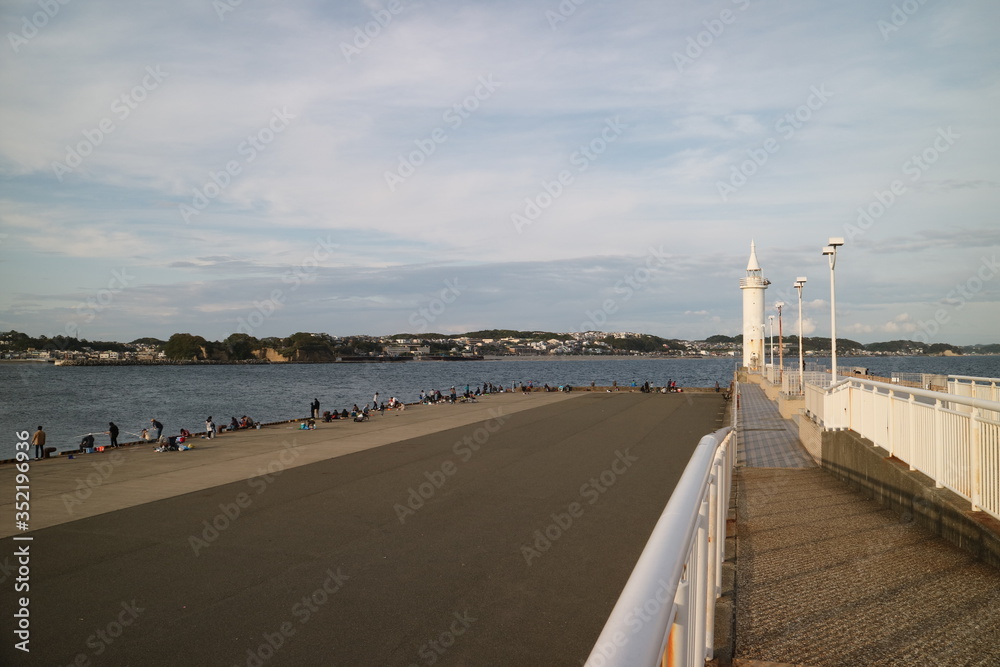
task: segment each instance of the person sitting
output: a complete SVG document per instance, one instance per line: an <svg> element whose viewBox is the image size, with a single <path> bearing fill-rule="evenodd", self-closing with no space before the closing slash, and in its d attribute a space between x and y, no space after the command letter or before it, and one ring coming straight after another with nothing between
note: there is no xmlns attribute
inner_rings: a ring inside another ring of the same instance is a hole
<svg viewBox="0 0 1000 667"><path fill-rule="evenodd" d="M93 449L95 440L92 434L88 434L84 436L80 444L80 449Z"/></svg>
<svg viewBox="0 0 1000 667"><path fill-rule="evenodd" d="M191 437L191 432L186 429L182 428L179 435L187 439Z"/></svg>
<svg viewBox="0 0 1000 667"><path fill-rule="evenodd" d="M369 420L369 415L365 412L359 412L355 414L354 419L355 422L361 422Z"/></svg>
<svg viewBox="0 0 1000 667"><path fill-rule="evenodd" d="M240 425L235 416L231 417L231 421L229 426L229 430L234 431L239 430L240 426Z"/></svg>
<svg viewBox="0 0 1000 667"><path fill-rule="evenodd" d="M345 409L343 409L341 413L341 418L343 419L347 419L349 416L348 411Z"/></svg>
<svg viewBox="0 0 1000 667"><path fill-rule="evenodd" d="M148 431L148 429L144 428L141 433L140 437L145 441L147 441L147 442L152 440L151 436Z"/></svg>

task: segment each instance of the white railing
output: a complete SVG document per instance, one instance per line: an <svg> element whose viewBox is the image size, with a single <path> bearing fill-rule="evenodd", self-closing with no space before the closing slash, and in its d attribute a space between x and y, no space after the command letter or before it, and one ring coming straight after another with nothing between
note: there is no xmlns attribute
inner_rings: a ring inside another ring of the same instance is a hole
<svg viewBox="0 0 1000 667"><path fill-rule="evenodd" d="M991 401L1000 402L1000 379L967 376L949 375L947 379L947 390L949 394ZM1000 413L994 413L988 418L993 419L1000 419ZM971 411L964 406L958 408L965 413Z"/></svg>
<svg viewBox="0 0 1000 667"><path fill-rule="evenodd" d="M827 429L851 429L934 481L936 486L948 488L969 501L974 511L984 511L1000 520L1000 402L861 379L847 379L827 389L806 385L806 411Z"/></svg>
<svg viewBox="0 0 1000 667"><path fill-rule="evenodd" d="M715 603L721 592L727 516L736 448L735 428L727 427L703 437L696 448L663 513L657 523L627 583L586 662L584 667L646 667L702 665L713 657ZM733 402L734 425L737 411ZM738 400L739 384L733 400Z"/></svg>
<svg viewBox="0 0 1000 667"><path fill-rule="evenodd" d="M800 395L804 393L804 389L800 381L800 375L798 369L790 369L786 368L783 379L782 386L782 391L787 395ZM829 373L818 371L804 371L801 376L806 386L811 385L824 386L828 386L831 377Z"/></svg>

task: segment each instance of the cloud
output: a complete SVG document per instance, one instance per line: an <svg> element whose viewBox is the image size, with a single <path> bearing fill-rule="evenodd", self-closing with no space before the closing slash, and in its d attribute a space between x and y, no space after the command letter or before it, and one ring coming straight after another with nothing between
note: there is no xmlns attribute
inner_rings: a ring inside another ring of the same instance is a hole
<svg viewBox="0 0 1000 667"><path fill-rule="evenodd" d="M753 237L771 285L767 302L797 303L792 280L807 274L804 310L824 322L828 269L818 249L899 179L907 190L843 250L837 266L838 308L847 325L887 334L886 313L912 312L918 322L982 256L1000 249L995 213L1000 197L993 175L1000 136L990 104L998 62L987 20L996 10L987 0L924 8L886 41L876 27L886 10L861 1L809 6L733 3L734 20L682 69L674 60L719 12L702 4L584 3L554 27L545 15L550 6L528 2L407 4L355 44L382 4L375 2L266 6L243 2L221 20L210 2L117 5L99 0L67 7L24 46L0 61L0 86L18 93L0 99L6 129L0 136L0 281L0 327L58 331L75 301L106 286L110 269L126 267L138 276L135 285L99 318L109 336L135 337L176 326L220 336L277 289L289 298L267 321L274 330L394 331L453 274L467 280L469 290L434 324L461 327L470 323L570 330L611 299L610 326L694 338L741 329L738 281ZM928 150L943 125L960 137L913 180L903 165ZM671 256L638 290L623 282L641 266L651 245ZM961 335L984 341L1000 328L988 313L962 327ZM510 217L534 201L539 213L519 234ZM52 166L73 151L88 152L71 172L57 176ZM724 202L718 191L742 167L745 182ZM413 172L393 190L385 180L404 160ZM0 18L16 27L24 10L8 2ZM179 211L202 196L206 201L188 220ZM611 142L606 127L615 118L624 128ZM270 126L276 113L289 116L280 132ZM997 296L986 288L975 297L984 304ZM813 94L819 88L831 93L820 106ZM165 73L153 87L148 68ZM890 320L903 333L913 322Z"/></svg>

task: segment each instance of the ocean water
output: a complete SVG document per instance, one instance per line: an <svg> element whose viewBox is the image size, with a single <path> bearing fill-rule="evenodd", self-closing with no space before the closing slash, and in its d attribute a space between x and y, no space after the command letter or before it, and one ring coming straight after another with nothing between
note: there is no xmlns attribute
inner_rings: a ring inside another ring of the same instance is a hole
<svg viewBox="0 0 1000 667"><path fill-rule="evenodd" d="M76 448L84 434L95 433L97 444L107 444L107 436L100 435L112 420L121 428L120 442L133 441L153 417L162 422L169 436L184 428L200 432L210 414L220 426L245 414L264 422L307 416L312 398L319 398L322 410L342 409L369 403L377 390L382 401L394 396L408 403L416 400L421 390L449 390L454 384L461 394L467 383L474 388L488 381L509 388L515 383L589 385L611 385L614 380L623 388L646 381L659 386L673 378L681 386L727 385L738 362L733 358L681 359L563 357L559 358L522 358L478 361L339 364L60 367L42 363L0 363L0 459L13 457L17 431L33 431L42 424L48 435L48 445L63 450ZM921 372L1000 377L1000 356L974 357L889 357L839 358L840 367L861 366L886 377L895 372ZM795 358L785 362L794 367Z"/></svg>

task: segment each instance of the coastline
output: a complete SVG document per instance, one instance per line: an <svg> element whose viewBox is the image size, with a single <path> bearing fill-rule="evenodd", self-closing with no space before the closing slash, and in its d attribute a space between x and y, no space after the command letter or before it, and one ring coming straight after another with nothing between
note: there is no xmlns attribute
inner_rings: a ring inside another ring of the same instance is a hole
<svg viewBox="0 0 1000 667"><path fill-rule="evenodd" d="M529 392L511 391L480 395L474 404L510 395L553 395L574 396L592 393L640 393L639 387L623 386L575 387L572 391L545 391L539 388ZM71 459L82 456L92 456L102 454L112 454L122 449L149 445L156 446L155 442L140 439L121 443L117 450L108 446L102 446L93 452L86 452L81 449L65 449L52 452L45 460L53 460L62 458ZM308 421L310 417L295 417L260 423L260 429L242 429L235 431L220 431L219 436L230 437L268 428L302 424ZM681 387L677 393L716 393L715 387ZM324 422L321 418L315 420L317 428L322 424L330 424L354 421L349 418ZM204 439L206 431L191 431L191 441ZM16 458L0 459L0 471L5 466L16 463ZM377 409L372 414L381 417L392 414L399 415L406 411L386 410L385 415L380 415ZM407 409L439 406L427 406L414 402L405 404ZM652 393L671 393L660 391L660 387L654 387ZM297 430L298 426L288 426ZM32 458L31 463L38 463Z"/></svg>
<svg viewBox="0 0 1000 667"><path fill-rule="evenodd" d="M67 453L39 461L29 460L32 490L32 531L87 517L259 476L280 455L283 469L297 467L417 437L490 420L501 421L518 412L583 396L590 392L507 392L488 396L474 403L410 405L404 410L375 414L369 422L357 423L350 419L330 422L317 421L315 430L304 430L295 426L307 418L277 422L261 428L223 433L210 440L192 433L193 450L172 452L153 452L154 443L139 441L120 448L80 455ZM14 534L14 494L0 501L0 539ZM0 464L0 482L13 489L17 467Z"/></svg>
<svg viewBox="0 0 1000 667"><path fill-rule="evenodd" d="M29 359L0 359L0 364L50 364L54 366L79 367L176 366L232 366L271 365L275 366L296 365L408 363L498 361L560 361L585 362L607 360L640 360L644 361L675 360L693 361L704 360L737 359L736 355L683 355L649 354L557 355L485 355L474 357L448 357L440 356L427 358L395 357L341 357L329 360L300 360L278 361L266 359L232 360L95 360ZM904 354L837 355L843 359L867 359L922 358L933 359L937 358L966 359L1000 357L1000 353L956 354L931 354ZM831 359L829 354L814 354L806 357L807 361Z"/></svg>

